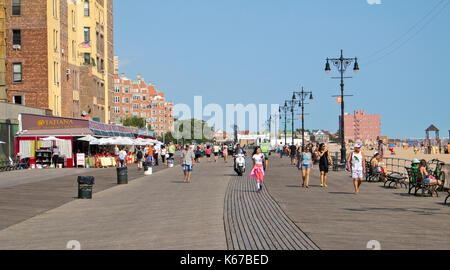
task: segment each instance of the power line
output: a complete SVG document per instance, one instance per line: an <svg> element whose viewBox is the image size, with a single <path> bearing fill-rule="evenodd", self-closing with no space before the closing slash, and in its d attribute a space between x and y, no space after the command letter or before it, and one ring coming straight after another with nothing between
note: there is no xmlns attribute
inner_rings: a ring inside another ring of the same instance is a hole
<svg viewBox="0 0 450 270"><path fill-rule="evenodd" d="M414 29L424 20L435 11L433 10L437 9L443 2L444 4L445 0L441 0L432 10L417 23L413 26L404 34L392 42L387 46L382 49L381 49L374 53L370 56L365 58L366 59L370 59L363 62L361 62L365 65L368 65L377 62L382 59L390 55L398 50L415 37L421 32L432 22L441 14L450 3L450 1L446 1L448 2L429 20L411 36L399 45L392 50L379 57L372 59L371 58L376 55L385 50L391 47L398 41L399 41L405 36L411 32Z"/></svg>

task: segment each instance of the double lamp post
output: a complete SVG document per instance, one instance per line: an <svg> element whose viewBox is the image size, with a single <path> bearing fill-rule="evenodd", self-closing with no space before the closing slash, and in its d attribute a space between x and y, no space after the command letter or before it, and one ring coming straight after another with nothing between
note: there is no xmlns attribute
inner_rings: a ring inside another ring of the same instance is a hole
<svg viewBox="0 0 450 270"><path fill-rule="evenodd" d="M326 61L325 71L328 73L331 73L330 60L340 73L340 77L333 77L333 79L340 79L341 92L340 97L341 106L340 129L341 151L341 163L346 163L346 148L345 144L344 113L344 79L353 77L344 77L344 74L349 66L354 62L354 67L353 69L355 73L359 71L359 66L357 58L343 58L343 50L341 50L341 54L340 58L327 58Z"/></svg>

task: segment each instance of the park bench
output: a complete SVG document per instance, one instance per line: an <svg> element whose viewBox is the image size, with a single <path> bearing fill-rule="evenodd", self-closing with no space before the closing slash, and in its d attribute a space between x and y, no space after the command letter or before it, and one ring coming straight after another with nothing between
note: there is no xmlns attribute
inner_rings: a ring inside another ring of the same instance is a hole
<svg viewBox="0 0 450 270"><path fill-rule="evenodd" d="M333 165L332 167L333 171L345 170L346 165L345 163L341 163L341 162L336 156L332 156Z"/></svg>
<svg viewBox="0 0 450 270"><path fill-rule="evenodd" d="M408 194L411 194L412 189L414 189L414 195L417 196L419 191L421 191L421 195L424 196L426 192L427 194L430 193L432 197L434 193L438 197L439 197L439 193L437 192L437 188L440 187L436 184L426 184L423 180L420 174L419 169L405 168L406 169L408 173L409 183Z"/></svg>
<svg viewBox="0 0 450 270"><path fill-rule="evenodd" d="M447 202L450 197L450 181L448 180L444 182L444 184L443 189L448 192L448 196L446 198L444 202L444 204L447 204Z"/></svg>
<svg viewBox="0 0 450 270"><path fill-rule="evenodd" d="M385 181L384 186L385 187L394 188L398 188L399 185L401 187L406 186L404 187L408 189L408 185L405 180L409 179L403 173L397 172L391 172L390 174L386 175L387 180Z"/></svg>
<svg viewBox="0 0 450 270"><path fill-rule="evenodd" d="M373 167L369 161L366 161L366 172L365 177L367 182L380 182L381 180L381 175L383 174L376 172L376 171Z"/></svg>

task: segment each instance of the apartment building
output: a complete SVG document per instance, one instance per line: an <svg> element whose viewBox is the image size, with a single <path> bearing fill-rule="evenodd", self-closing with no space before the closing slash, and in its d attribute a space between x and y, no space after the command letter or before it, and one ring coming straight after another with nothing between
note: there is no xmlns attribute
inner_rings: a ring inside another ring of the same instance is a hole
<svg viewBox="0 0 450 270"><path fill-rule="evenodd" d="M8 102L52 110L54 116L58 116L79 118L83 117L109 123L113 89L113 74L114 70L113 55L113 0L7 0L6 7L6 97Z"/></svg>
<svg viewBox="0 0 450 270"><path fill-rule="evenodd" d="M357 111L352 114L344 114L344 130L345 138L347 141L351 140L357 142L361 142L376 141L380 135L381 125L380 119L380 115L377 114L373 115L368 115L365 110Z"/></svg>
<svg viewBox="0 0 450 270"><path fill-rule="evenodd" d="M161 136L165 133L173 131L174 126L173 107L173 103L167 102L163 92L158 92L155 86L151 83L146 83L144 78L139 75L137 76L137 80L130 80L122 73L120 77L117 73L114 78L114 91L112 115L112 119L116 124L120 124L122 119L128 117L133 117L133 116L145 119L147 124L150 126L156 136Z"/></svg>

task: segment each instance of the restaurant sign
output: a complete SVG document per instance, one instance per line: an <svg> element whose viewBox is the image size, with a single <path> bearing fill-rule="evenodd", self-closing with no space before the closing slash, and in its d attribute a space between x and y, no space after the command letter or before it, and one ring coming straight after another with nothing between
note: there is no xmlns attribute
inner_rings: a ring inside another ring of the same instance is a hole
<svg viewBox="0 0 450 270"><path fill-rule="evenodd" d="M21 126L22 130L45 130L64 129L87 128L89 128L89 120L83 120L77 119L56 117L36 115L30 114L21 114Z"/></svg>

